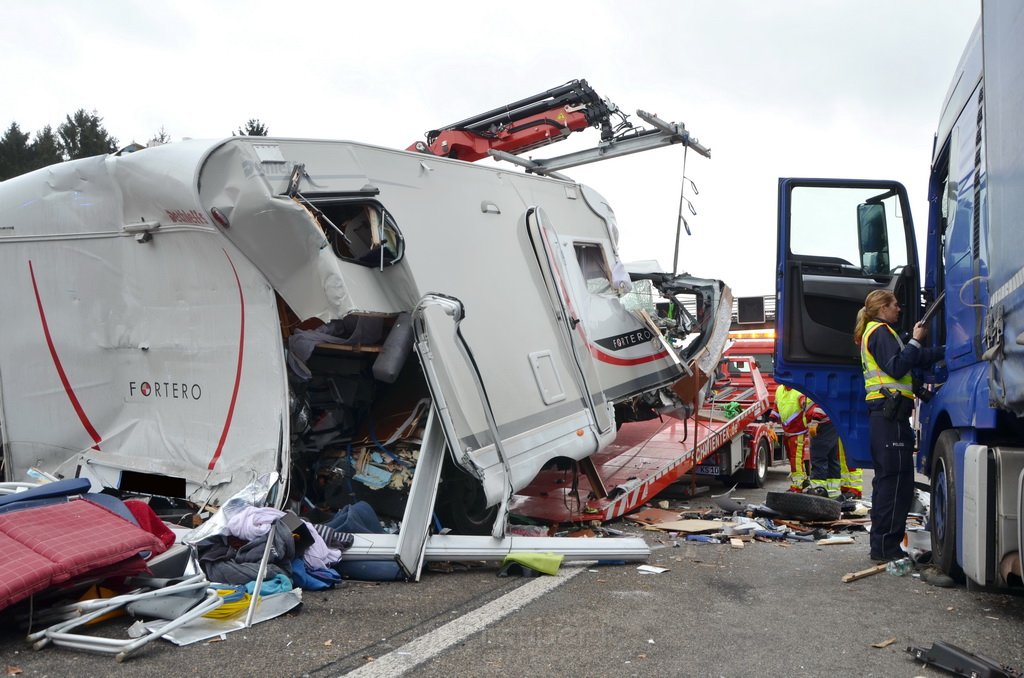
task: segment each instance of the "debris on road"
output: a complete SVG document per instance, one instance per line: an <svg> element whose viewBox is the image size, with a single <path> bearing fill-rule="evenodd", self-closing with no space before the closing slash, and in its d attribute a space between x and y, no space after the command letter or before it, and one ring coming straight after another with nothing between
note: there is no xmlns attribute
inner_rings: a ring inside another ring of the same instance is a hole
<svg viewBox="0 0 1024 678"><path fill-rule="evenodd" d="M533 576L540 574L552 576L557 574L564 559L564 555L552 553L517 552L508 554L503 561L497 576Z"/></svg>
<svg viewBox="0 0 1024 678"><path fill-rule="evenodd" d="M842 504L830 498L796 492L768 492L765 503L769 508L783 515L806 519L812 521L834 521L841 519L842 509Z"/></svg>
<svg viewBox="0 0 1024 678"><path fill-rule="evenodd" d="M650 565L641 565L637 567L637 571L642 574L660 574L669 571L669 568L662 567Z"/></svg>
<svg viewBox="0 0 1024 678"><path fill-rule="evenodd" d="M931 648L926 649L910 646L905 649L917 660L944 670L959 676L986 676L990 678L1019 678L1024 674L1008 666L1000 664L996 661L983 655L975 654L943 641L935 641Z"/></svg>
<svg viewBox="0 0 1024 678"><path fill-rule="evenodd" d="M846 574L842 578L842 583L847 583L865 578L885 571L887 564L884 563L860 570L856 572Z"/></svg>
<svg viewBox="0 0 1024 678"><path fill-rule="evenodd" d="M628 520L643 525L654 525L658 523L679 520L682 516L684 512L651 507L644 507L624 517Z"/></svg>

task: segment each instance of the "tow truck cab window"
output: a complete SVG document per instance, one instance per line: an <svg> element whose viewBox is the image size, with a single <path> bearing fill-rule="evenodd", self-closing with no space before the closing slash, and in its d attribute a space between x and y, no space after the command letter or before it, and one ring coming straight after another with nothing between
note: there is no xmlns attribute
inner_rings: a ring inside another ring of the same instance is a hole
<svg viewBox="0 0 1024 678"><path fill-rule="evenodd" d="M575 242L574 247L579 267L586 282L588 291L592 293L600 293L610 291L611 287L611 273L601 245L596 243Z"/></svg>
<svg viewBox="0 0 1024 678"><path fill-rule="evenodd" d="M774 371L774 357L772 353L755 353L751 352L750 355L753 359L763 377L773 375ZM728 370L731 375L750 374L750 363L743 361L738 361L730 360L728 363Z"/></svg>
<svg viewBox="0 0 1024 678"><path fill-rule="evenodd" d="M381 206L375 203L334 202L330 203L315 202L316 206L331 223L320 223L336 255L343 260L372 267L388 266L397 263L404 253L404 240L391 214Z"/></svg>

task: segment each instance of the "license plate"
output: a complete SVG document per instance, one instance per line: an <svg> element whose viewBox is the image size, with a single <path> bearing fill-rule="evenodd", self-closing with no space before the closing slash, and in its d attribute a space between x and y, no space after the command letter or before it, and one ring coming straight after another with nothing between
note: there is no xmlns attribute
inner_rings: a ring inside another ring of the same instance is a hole
<svg viewBox="0 0 1024 678"><path fill-rule="evenodd" d="M721 475L721 470L720 466L716 465L701 465L697 467L697 473L700 475Z"/></svg>

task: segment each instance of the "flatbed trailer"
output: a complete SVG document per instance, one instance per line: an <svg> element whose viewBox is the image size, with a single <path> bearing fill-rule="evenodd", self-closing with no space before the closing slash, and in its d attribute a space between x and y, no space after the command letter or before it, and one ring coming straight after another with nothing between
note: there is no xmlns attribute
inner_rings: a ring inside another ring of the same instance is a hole
<svg viewBox="0 0 1024 678"><path fill-rule="evenodd" d="M741 479L753 485L762 484L770 452L770 426L756 420L769 409L768 394L761 375L752 365L753 387L719 389L692 416L682 419L669 417L622 424L614 442L576 468L542 470L532 483L515 494L510 504L510 513L547 522L568 522L611 521L638 508L709 460L714 460L722 475ZM728 418L721 406L736 402L742 408L733 416Z"/></svg>

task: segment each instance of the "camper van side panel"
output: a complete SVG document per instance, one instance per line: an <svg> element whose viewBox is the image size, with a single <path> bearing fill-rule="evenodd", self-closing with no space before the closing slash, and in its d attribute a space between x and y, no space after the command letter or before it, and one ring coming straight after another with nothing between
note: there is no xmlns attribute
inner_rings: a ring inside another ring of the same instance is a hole
<svg viewBox="0 0 1024 678"><path fill-rule="evenodd" d="M0 367L11 478L21 478L31 465L66 476L78 473L117 487L122 469L183 479L186 495L202 500L223 498L249 481L254 473L279 467L280 441L287 436L284 366L273 291L258 271L211 227L196 223L175 223L166 215L147 238L124 229L147 215L123 213L124 184L117 179L119 158L98 158L49 168L0 184L0 268L3 272L5 333L0 349ZM187 191L191 170L168 176L168 163L150 175L149 163L159 155L152 149L132 158L126 182L137 198L139 191L164 192L164 202L182 205L182 210L197 210Z"/></svg>

